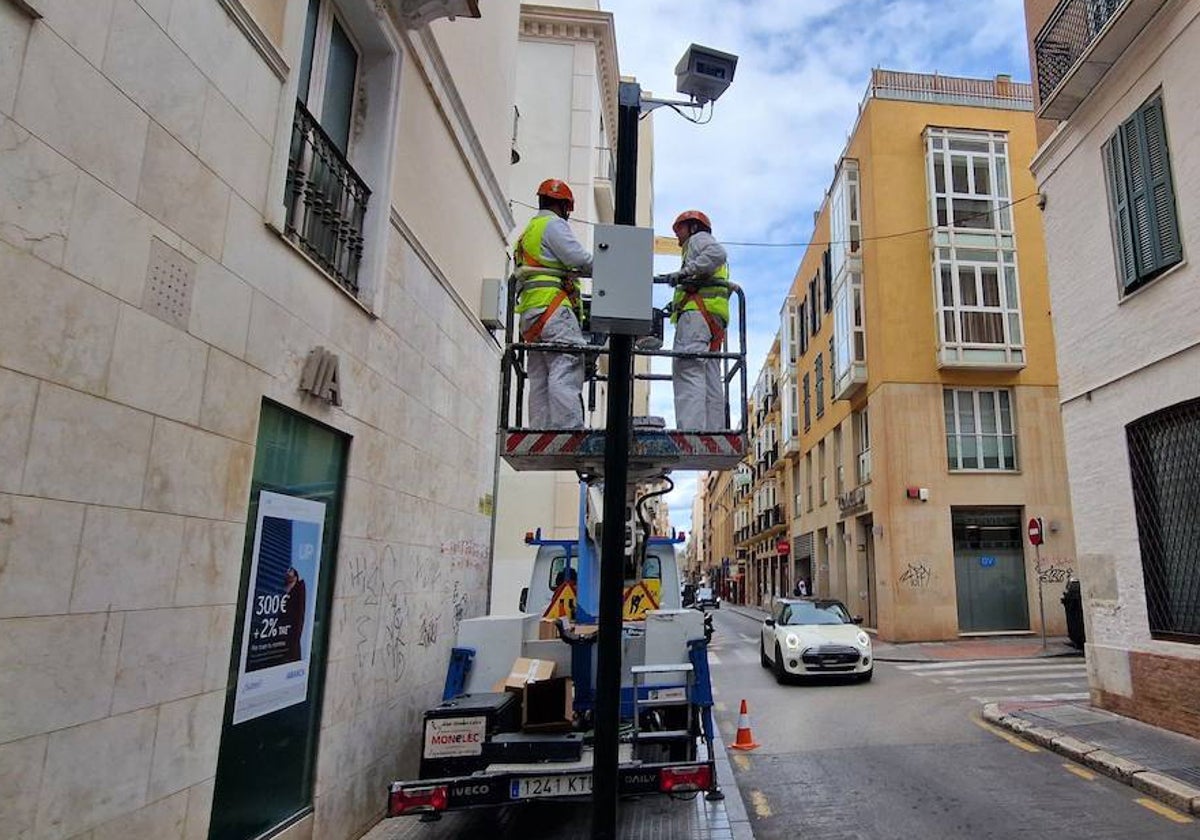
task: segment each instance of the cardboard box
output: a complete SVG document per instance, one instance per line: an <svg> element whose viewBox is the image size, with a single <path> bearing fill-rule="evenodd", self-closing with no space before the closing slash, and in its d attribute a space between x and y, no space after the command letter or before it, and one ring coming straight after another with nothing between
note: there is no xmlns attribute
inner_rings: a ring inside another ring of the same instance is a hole
<svg viewBox="0 0 1200 840"><path fill-rule="evenodd" d="M524 690L522 709L522 730L532 732L553 732L570 731L573 726L573 683L570 677L565 676L526 683Z"/></svg>
<svg viewBox="0 0 1200 840"><path fill-rule="evenodd" d="M554 640L559 639L557 619L542 618L539 623L539 631L538 640Z"/></svg>
<svg viewBox="0 0 1200 840"><path fill-rule="evenodd" d="M549 679L554 675L555 663L551 660L535 659L520 657L514 661L509 673L496 687L495 691L512 691L520 694L528 683Z"/></svg>

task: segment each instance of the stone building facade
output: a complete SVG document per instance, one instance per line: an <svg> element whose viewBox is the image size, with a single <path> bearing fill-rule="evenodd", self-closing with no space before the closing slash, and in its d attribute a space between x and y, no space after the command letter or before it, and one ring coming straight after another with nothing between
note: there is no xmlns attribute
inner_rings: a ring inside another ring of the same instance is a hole
<svg viewBox="0 0 1200 840"><path fill-rule="evenodd" d="M408 0L153 0L0 0L0 817L0 834L17 838L357 837L383 815L385 783L416 768L420 712L438 698L457 622L487 609L499 345L483 321L482 279L503 276L514 220L508 204L519 3L448 2L429 20ZM300 653L257 660L263 675L282 669L287 688L269 698L248 669L254 644L283 628L301 632ZM306 604L300 614L282 611L283 595ZM256 742L276 744L253 765Z"/></svg>

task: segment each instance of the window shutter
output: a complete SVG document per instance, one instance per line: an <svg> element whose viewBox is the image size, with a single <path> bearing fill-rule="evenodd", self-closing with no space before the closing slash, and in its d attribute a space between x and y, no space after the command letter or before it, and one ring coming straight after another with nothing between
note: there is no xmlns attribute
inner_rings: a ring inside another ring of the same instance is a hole
<svg viewBox="0 0 1200 840"><path fill-rule="evenodd" d="M1126 179L1125 154L1121 131L1118 131L1104 146L1104 157L1109 179L1109 188L1119 274L1123 286L1128 287L1135 283L1138 277Z"/></svg>
<svg viewBox="0 0 1200 840"><path fill-rule="evenodd" d="M824 312L830 312L832 307L832 282L833 282L830 250L826 249L823 254L822 271L824 278Z"/></svg>
<svg viewBox="0 0 1200 840"><path fill-rule="evenodd" d="M1128 200L1136 260L1135 278L1140 278L1153 271L1154 261L1153 229L1144 148L1142 116L1140 110L1122 125L1118 131L1127 168L1127 178Z"/></svg>
<svg viewBox="0 0 1200 840"><path fill-rule="evenodd" d="M1146 160L1146 172L1153 222L1152 231L1156 246L1154 270L1161 270L1180 261L1182 257L1181 245L1161 97L1156 97L1144 105L1139 113L1144 125Z"/></svg>

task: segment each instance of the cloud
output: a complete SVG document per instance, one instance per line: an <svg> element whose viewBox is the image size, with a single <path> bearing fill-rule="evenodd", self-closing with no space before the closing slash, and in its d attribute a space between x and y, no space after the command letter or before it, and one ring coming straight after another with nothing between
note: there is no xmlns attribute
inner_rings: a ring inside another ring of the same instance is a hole
<svg viewBox="0 0 1200 840"><path fill-rule="evenodd" d="M1022 0L600 0L601 8L614 13L620 73L637 77L645 91L666 99L675 96L674 63L693 41L739 55L734 83L715 105L711 123L695 126L663 108L655 111L655 229L666 236L677 212L695 206L712 216L716 236L724 242L776 243L805 242L812 234L813 215L832 179L835 164L846 143L873 67L983 77L1006 73L1021 81L1030 78ZM804 248L764 248L729 244L731 274L747 292L748 352L751 388L779 326L779 313ZM668 497L674 526L690 531L693 484L676 477L679 488ZM671 418L669 388L659 388L653 398L654 412ZM676 265L659 261L659 270L672 270Z"/></svg>

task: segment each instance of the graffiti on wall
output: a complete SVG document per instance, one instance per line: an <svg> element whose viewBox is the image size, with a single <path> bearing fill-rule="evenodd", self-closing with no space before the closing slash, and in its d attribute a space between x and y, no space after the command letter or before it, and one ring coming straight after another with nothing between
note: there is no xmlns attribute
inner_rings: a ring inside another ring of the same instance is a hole
<svg viewBox="0 0 1200 840"><path fill-rule="evenodd" d="M1065 583L1074 577L1073 558L1063 557L1044 557L1036 567L1037 580L1041 583Z"/></svg>
<svg viewBox="0 0 1200 840"><path fill-rule="evenodd" d="M925 563L913 563L909 562L899 579L900 583L914 589L924 589L928 587L932 579L932 571Z"/></svg>

